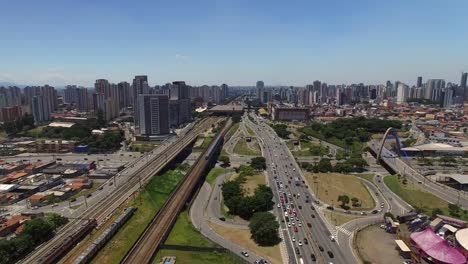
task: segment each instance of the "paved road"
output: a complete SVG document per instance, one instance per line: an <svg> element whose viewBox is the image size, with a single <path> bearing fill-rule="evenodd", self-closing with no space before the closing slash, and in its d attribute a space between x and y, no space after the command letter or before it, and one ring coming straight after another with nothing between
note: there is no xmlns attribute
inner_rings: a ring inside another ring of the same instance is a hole
<svg viewBox="0 0 468 264"><path fill-rule="evenodd" d="M233 253L239 256L246 261L250 263L255 263L253 262L262 258L254 254L248 249L242 247L238 245L233 243L217 234L211 227L209 224L209 220L205 214L207 206L208 201L210 197L211 191L211 187L206 181L199 191L190 209L189 213L191 221L197 230L199 230L203 235L224 248L228 249ZM249 251L249 257L245 257L240 253L243 251Z"/></svg>
<svg viewBox="0 0 468 264"><path fill-rule="evenodd" d="M450 187L431 181L430 179L425 177L406 163L399 157L394 153L384 147L382 150L382 161L384 162L395 171L398 172L402 175L406 176L409 181L423 185L430 192L444 200L450 203L457 204L464 209L468 209L468 193L463 191L459 191ZM376 154L379 147L380 147L380 143L376 141L372 141L367 144Z"/></svg>
<svg viewBox="0 0 468 264"><path fill-rule="evenodd" d="M288 245L289 263L315 263L312 259L314 255L318 263L355 263L356 261L353 255L344 255L341 247L347 245L338 245L338 243L331 241L330 236L333 228L316 209L312 203L305 202L307 194L311 198L311 190L304 185L305 180L300 170L287 146L268 125L263 124L258 118L255 124L245 117L243 119L246 124L251 127L260 138L260 144L263 150L263 155L266 159L267 163L267 172L269 177L270 185L274 191L275 198L278 204L283 204L284 208L276 208L276 214L282 219L281 228ZM308 239L309 243L300 245L299 241L303 242L304 237ZM293 183L296 176L299 180L299 185L297 186ZM289 223L287 221L284 210L288 210ZM296 213L297 217L289 217L290 212ZM288 227L288 224L295 221L295 226ZM327 254L328 250L333 254L332 258ZM297 227L300 220L303 227ZM286 205L286 197L287 197L289 205ZM287 206L294 207L289 210ZM297 249L299 254L294 253ZM281 203L281 196L284 203ZM296 197L298 193L301 197Z"/></svg>

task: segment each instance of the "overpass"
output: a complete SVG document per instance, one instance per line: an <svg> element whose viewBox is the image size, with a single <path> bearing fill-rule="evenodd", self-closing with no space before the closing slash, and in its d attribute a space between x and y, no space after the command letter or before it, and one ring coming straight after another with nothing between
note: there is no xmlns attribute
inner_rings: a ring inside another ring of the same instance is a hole
<svg viewBox="0 0 468 264"><path fill-rule="evenodd" d="M370 152L381 164L388 169L403 176L406 176L408 180L423 185L427 190L429 192L450 203L456 204L464 209L468 209L468 196L466 192L457 190L442 184L436 182L424 176L416 170L412 168L410 164L401 159L399 153L394 153L386 148L384 144L386 137L384 137L381 142L373 140L367 143L368 148Z"/></svg>

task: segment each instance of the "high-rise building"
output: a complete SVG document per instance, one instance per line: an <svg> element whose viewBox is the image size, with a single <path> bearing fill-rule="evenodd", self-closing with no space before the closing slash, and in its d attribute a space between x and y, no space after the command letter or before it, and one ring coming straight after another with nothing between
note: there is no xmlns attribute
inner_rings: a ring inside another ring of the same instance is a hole
<svg viewBox="0 0 468 264"><path fill-rule="evenodd" d="M417 83L416 87L418 88L422 87L422 78L420 75L417 79Z"/></svg>
<svg viewBox="0 0 468 264"><path fill-rule="evenodd" d="M397 104L401 104L406 102L408 98L409 88L408 86L402 83L399 83L397 89Z"/></svg>
<svg viewBox="0 0 468 264"><path fill-rule="evenodd" d="M145 94L149 94L148 76L144 75L138 75L133 79L132 88L132 102L134 114L134 123L137 130L141 122L139 121L140 115L139 110L140 106L138 105L139 95Z"/></svg>
<svg viewBox="0 0 468 264"><path fill-rule="evenodd" d="M133 102L131 100L132 96L132 92L130 86L131 85L127 82L119 82L118 85L119 103L120 107L128 107L132 105L133 105Z"/></svg>
<svg viewBox="0 0 468 264"><path fill-rule="evenodd" d="M37 123L40 123L51 120L51 111L49 107L49 103L46 97L46 96L41 95L37 95L32 98L31 105L31 110L36 124Z"/></svg>
<svg viewBox="0 0 468 264"><path fill-rule="evenodd" d="M138 104L141 110L139 114L140 125L138 130L140 136L151 138L151 137L170 133L169 132L169 99L167 95L148 94L138 95Z"/></svg>
<svg viewBox="0 0 468 264"><path fill-rule="evenodd" d="M222 84L221 87L222 101L223 101L227 98L229 97L229 88L227 84Z"/></svg>
<svg viewBox="0 0 468 264"><path fill-rule="evenodd" d="M264 101L262 95L263 97L264 89L264 82L262 81L257 81L256 83L257 99L258 99L262 102Z"/></svg>
<svg viewBox="0 0 468 264"><path fill-rule="evenodd" d="M183 124L190 122L191 116L190 93L189 88L184 81L176 81L172 83L170 90L170 100L169 104L170 120L170 126L176 128ZM213 97L210 88L209 91L212 95L210 95L208 100L213 101Z"/></svg>
<svg viewBox="0 0 468 264"><path fill-rule="evenodd" d="M424 93L424 99L428 99L434 101L439 101L440 97L440 93L443 88L445 88L445 80L441 79L429 79L426 84L425 90Z"/></svg>
<svg viewBox="0 0 468 264"><path fill-rule="evenodd" d="M442 90L440 97L440 107L446 108L450 108L453 103L453 89L451 88L446 88Z"/></svg>
<svg viewBox="0 0 468 264"><path fill-rule="evenodd" d="M460 85L461 90L463 91L463 96L464 100L468 100L467 82L468 73L466 72L462 72L461 80Z"/></svg>
<svg viewBox="0 0 468 264"><path fill-rule="evenodd" d="M87 89L83 87L80 87L76 89L76 100L75 105L76 103L76 109L80 112L88 112L89 110L88 91Z"/></svg>
<svg viewBox="0 0 468 264"><path fill-rule="evenodd" d="M102 111L104 115L105 107L105 97L103 93L94 93L93 96L93 109L95 114L98 115L96 114L100 111Z"/></svg>

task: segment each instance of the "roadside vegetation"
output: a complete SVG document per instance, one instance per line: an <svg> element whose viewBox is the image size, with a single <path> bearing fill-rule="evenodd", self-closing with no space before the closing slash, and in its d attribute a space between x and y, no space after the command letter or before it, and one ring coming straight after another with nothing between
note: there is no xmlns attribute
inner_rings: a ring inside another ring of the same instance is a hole
<svg viewBox="0 0 468 264"><path fill-rule="evenodd" d="M424 213L431 216L435 216L437 214L441 214L465 220L468 220L468 212L461 209L458 205L448 203L444 200L431 193L425 191L421 186L407 181L407 179L398 175L384 176L384 182L390 190L416 209L416 211Z"/></svg>
<svg viewBox="0 0 468 264"><path fill-rule="evenodd" d="M242 185L246 180L247 177L253 176L256 172L252 167L243 165L239 169L239 175L236 179L225 182L222 187L222 193L225 204L229 209L229 213L233 215L237 215L244 219L248 220L257 212L263 212L271 210L274 206L272 201L273 195L271 188L264 185L257 186L254 191L254 195L248 196Z"/></svg>
<svg viewBox="0 0 468 264"><path fill-rule="evenodd" d="M167 239L165 245L191 246L196 247L203 247L208 249L212 248L212 252L204 252L193 250L175 250L163 249L159 250L155 258L154 263L159 263L162 257L167 256L175 256L177 262L184 263L192 263L196 264L213 263L238 264L243 263L240 258L230 253L224 253L219 246L203 237L190 221L187 211L184 211L179 214L178 218Z"/></svg>
<svg viewBox="0 0 468 264"><path fill-rule="evenodd" d="M279 123L277 124L272 124L270 125L274 130L278 136L285 139L289 139L289 135L292 133L287 129L289 127L285 124Z"/></svg>
<svg viewBox="0 0 468 264"><path fill-rule="evenodd" d="M239 139L233 150L233 152L240 155L253 156L260 155L261 153L260 148L258 144L255 139L252 139L252 142L250 142L251 146L253 145L253 147L250 147L249 144L244 137L243 137Z"/></svg>
<svg viewBox="0 0 468 264"><path fill-rule="evenodd" d="M301 129L301 132L306 136L311 136L334 144L350 151L360 152L362 143L367 142L373 133L383 133L390 127L398 129L402 129L402 123L399 121L387 120L383 120L376 118L354 117L356 118L341 118L327 124L325 124L314 122L312 124Z"/></svg>
<svg viewBox="0 0 468 264"><path fill-rule="evenodd" d="M22 257L28 254L36 248L37 246L53 237L56 229L68 222L68 219L56 214L49 214L44 217L35 218L27 221L23 231L13 238L9 240L0 240L0 264L5 264L14 263Z"/></svg>
<svg viewBox="0 0 468 264"><path fill-rule="evenodd" d="M156 214L168 197L171 192L180 181L183 178L184 172L177 170L172 170L160 175L154 176L141 192L134 197L129 206L137 207L138 209L133 216L116 234L109 243L106 244L103 249L99 251L98 255L93 259L92 263L119 263L126 253L136 241L145 228Z"/></svg>

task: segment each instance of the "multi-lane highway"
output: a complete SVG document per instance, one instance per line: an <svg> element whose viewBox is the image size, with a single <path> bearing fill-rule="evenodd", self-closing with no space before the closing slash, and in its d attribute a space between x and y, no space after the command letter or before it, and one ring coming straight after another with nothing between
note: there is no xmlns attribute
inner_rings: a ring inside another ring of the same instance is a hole
<svg viewBox="0 0 468 264"><path fill-rule="evenodd" d="M355 263L356 261L353 255L344 253L349 251L345 251L340 247L345 247L349 245L340 245L331 239L331 231L333 229L317 210L313 203L313 197L311 192L311 188L307 188L306 182L298 166L285 143L280 139L272 129L254 116L255 122L250 121L245 115L243 121L251 127L258 136L262 150L267 162L267 170L269 182L274 192L275 199L279 206L275 207L276 212L281 222L281 231L286 241L288 252L289 263ZM295 181L296 177L298 181L296 185Z"/></svg>
<svg viewBox="0 0 468 264"><path fill-rule="evenodd" d="M217 118L207 118L194 126L184 134L163 146L160 152L144 159L142 162L138 162L131 166L132 169L136 167L135 171L130 174L119 174L122 175L127 175L126 181L119 185L115 186L115 190L98 200L90 200L89 207L83 211L77 212L79 218L88 219L97 219L98 223L103 221L121 205L126 200L142 186L152 178L156 173L162 169L185 148L196 139L199 134L203 132L216 122ZM24 259L22 262L27 263L36 263L45 255L61 243L70 231L75 229L80 225L80 221L76 220L72 220L69 224L62 228L58 234L52 239L42 245Z"/></svg>

